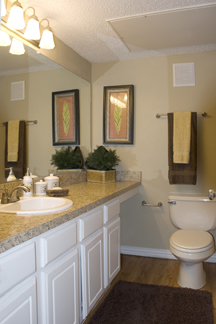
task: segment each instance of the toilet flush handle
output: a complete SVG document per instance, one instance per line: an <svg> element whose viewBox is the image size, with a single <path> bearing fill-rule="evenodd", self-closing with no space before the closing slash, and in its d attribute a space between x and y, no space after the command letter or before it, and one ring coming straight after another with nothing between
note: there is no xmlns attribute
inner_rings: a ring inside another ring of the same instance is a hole
<svg viewBox="0 0 216 324"><path fill-rule="evenodd" d="M168 204L172 205L176 205L176 201L168 201Z"/></svg>

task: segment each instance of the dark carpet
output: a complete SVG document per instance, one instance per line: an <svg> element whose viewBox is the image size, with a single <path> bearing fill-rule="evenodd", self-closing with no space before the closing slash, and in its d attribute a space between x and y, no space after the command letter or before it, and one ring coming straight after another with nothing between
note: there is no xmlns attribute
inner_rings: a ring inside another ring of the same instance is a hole
<svg viewBox="0 0 216 324"><path fill-rule="evenodd" d="M89 324L151 324L155 323L162 324L214 324L212 295L210 292L190 289L186 288L176 288L172 287L142 284L123 281L118 281L104 301L92 317Z"/></svg>

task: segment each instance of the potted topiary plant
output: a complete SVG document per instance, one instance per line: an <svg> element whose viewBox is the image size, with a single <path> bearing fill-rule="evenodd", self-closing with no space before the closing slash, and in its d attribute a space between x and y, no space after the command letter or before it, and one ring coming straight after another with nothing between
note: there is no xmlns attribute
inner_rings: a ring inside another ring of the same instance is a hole
<svg viewBox="0 0 216 324"><path fill-rule="evenodd" d="M73 148L69 146L67 147L63 147L59 150L55 150L55 154L52 155L51 161L51 165L53 165L58 168L57 169L57 173L61 173L62 172L58 170L63 170L67 173L70 169L71 170L83 169L84 163L83 157L80 149L77 145L74 150Z"/></svg>
<svg viewBox="0 0 216 324"><path fill-rule="evenodd" d="M86 159L87 173L87 181L94 182L115 182L116 180L116 171L117 170L113 169L120 161L120 159L118 155L117 157L116 150L110 150L112 149L107 150L104 146L97 146L97 150L96 148L92 153L89 153Z"/></svg>

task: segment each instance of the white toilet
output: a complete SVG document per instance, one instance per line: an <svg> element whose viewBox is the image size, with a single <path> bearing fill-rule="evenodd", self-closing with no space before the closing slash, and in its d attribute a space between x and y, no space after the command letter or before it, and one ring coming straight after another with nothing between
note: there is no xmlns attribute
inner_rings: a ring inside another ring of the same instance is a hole
<svg viewBox="0 0 216 324"><path fill-rule="evenodd" d="M171 221L176 228L180 229L173 234L170 238L169 248L175 257L181 262L177 281L180 286L194 289L198 289L204 286L206 282L206 278L202 263L213 254L215 250L215 245L213 237L208 231L216 229L216 200L211 200L207 197L199 196L177 195L173 195L169 196L170 214Z"/></svg>

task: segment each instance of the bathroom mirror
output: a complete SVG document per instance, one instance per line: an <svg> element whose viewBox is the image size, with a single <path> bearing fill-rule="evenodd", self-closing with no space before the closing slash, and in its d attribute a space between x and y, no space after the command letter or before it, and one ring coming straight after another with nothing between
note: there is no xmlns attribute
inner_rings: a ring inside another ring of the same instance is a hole
<svg viewBox="0 0 216 324"><path fill-rule="evenodd" d="M27 149L27 163L32 173L40 176L44 176L48 174L49 170L53 168L50 164L51 156L56 150L62 147L54 147L52 143L52 92L75 89L79 89L80 113L80 147L85 159L91 147L90 138L90 126L90 83L59 65L25 45L25 55L13 55L9 53L9 47L0 47L0 134L1 138L0 145L0 183L5 182L4 169L5 131L5 126L1 124L7 121L20 119L25 120L37 120L37 124L30 123L26 125Z"/></svg>

